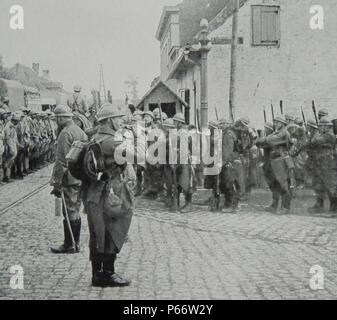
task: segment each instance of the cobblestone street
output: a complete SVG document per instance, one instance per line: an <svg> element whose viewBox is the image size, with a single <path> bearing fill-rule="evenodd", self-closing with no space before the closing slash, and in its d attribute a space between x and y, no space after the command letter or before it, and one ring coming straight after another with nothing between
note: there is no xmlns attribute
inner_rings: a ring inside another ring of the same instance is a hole
<svg viewBox="0 0 337 320"><path fill-rule="evenodd" d="M196 205L196 210L188 214L173 214L166 211L162 203L145 200L138 200L132 225L129 234L129 238L118 259L116 271L131 278L133 282L129 288L91 288L91 268L88 258L88 232L86 218L83 216L82 249L81 254L53 256L49 251L50 246L60 244L63 238L61 217L54 217L54 200L48 186L16 206L2 213L0 218L0 299L274 299L337 299L337 219L305 214L306 207L312 205L314 198L310 192L300 192L295 200L294 213L288 216L280 216L264 212L261 207L269 204L270 196L267 191L254 191L251 202L242 204L240 213L233 215L208 212L205 206ZM50 167L28 177L23 181L17 181L0 188L0 210L49 181ZM9 287L10 276L9 269L12 265L21 265L24 270L24 290L14 290ZM324 290L315 290L310 289L310 269L317 264L324 269Z"/></svg>

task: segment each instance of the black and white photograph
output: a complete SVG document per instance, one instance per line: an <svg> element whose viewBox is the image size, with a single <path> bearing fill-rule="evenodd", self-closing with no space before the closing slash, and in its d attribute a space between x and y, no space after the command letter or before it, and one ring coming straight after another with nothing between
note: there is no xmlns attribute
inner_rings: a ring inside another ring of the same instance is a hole
<svg viewBox="0 0 337 320"><path fill-rule="evenodd" d="M119 316L131 319L202 315L214 318L221 307L213 302L222 300L337 300L337 0L0 0L0 300L98 300L119 301Z"/></svg>

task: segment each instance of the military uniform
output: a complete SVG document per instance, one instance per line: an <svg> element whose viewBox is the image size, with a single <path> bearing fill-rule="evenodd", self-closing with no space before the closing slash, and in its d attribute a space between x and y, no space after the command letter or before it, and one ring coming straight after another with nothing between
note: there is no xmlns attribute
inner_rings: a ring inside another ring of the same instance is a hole
<svg viewBox="0 0 337 320"><path fill-rule="evenodd" d="M67 99L67 105L71 108L72 112L77 112L83 115L87 115L85 114L89 111L88 110L84 97L80 94L81 88L79 87L75 87L74 90L75 91L73 95Z"/></svg>
<svg viewBox="0 0 337 320"><path fill-rule="evenodd" d="M324 118L320 120L319 126L331 126L331 130L321 132L313 137L311 141L311 145L315 150L315 170L314 189L317 197L317 201L321 203L324 198L325 194L327 194L329 198L330 202L330 212L337 212L337 166L335 158L335 153L336 137L332 131L332 125L330 121Z"/></svg>
<svg viewBox="0 0 337 320"><path fill-rule="evenodd" d="M5 151L3 157L4 182L10 182L11 169L15 161L15 159L17 155L18 150L17 149L17 135L16 130L13 124L10 120L7 120L4 125L4 143Z"/></svg>
<svg viewBox="0 0 337 320"><path fill-rule="evenodd" d="M120 165L115 161L115 151L120 142L116 141L116 130L112 128L111 124L103 121L108 120L113 120L124 116L111 105L105 104L98 114L98 119L100 123L98 130L92 139L100 145L101 155L103 162L103 167L100 175L84 186L83 199L87 213L90 236L90 240L89 247L93 273L92 284L95 286L124 286L130 283L116 274L114 266L117 254L121 251L127 236L133 214L133 198L132 193L127 176L127 168L132 171L132 168L126 164ZM85 164L86 167L90 165Z"/></svg>
<svg viewBox="0 0 337 320"><path fill-rule="evenodd" d="M74 141L87 141L87 137L83 131L71 120L72 116L71 112L66 106L58 106L55 110L56 117L69 117L69 119L61 130L57 140L56 157L52 175L52 182L54 189L52 192L55 196L60 197L63 191L66 209L63 205L63 214L66 214L65 209L67 211L71 227L71 231L69 229L66 219L63 220L65 238L62 246L58 248L52 248L52 253L72 253L75 251L72 245L71 232L72 232L76 245L76 252L79 252L79 247L81 224L80 209L81 201L81 197L80 193L81 189L81 181L74 178L69 171L67 165L66 157Z"/></svg>
<svg viewBox="0 0 337 320"><path fill-rule="evenodd" d="M288 213L290 209L292 196L291 189L291 181L290 170L293 169L292 159L289 155L289 150L291 142L291 138L289 133L287 129L285 120L281 117L275 119L276 122L283 123L284 126L279 128L272 134L266 137L265 140L266 147L270 147L270 154L271 168L274 176L277 182L273 196L274 201L277 201L277 194L280 194L282 201L281 205L282 207L282 213ZM276 208L276 202L275 205Z"/></svg>

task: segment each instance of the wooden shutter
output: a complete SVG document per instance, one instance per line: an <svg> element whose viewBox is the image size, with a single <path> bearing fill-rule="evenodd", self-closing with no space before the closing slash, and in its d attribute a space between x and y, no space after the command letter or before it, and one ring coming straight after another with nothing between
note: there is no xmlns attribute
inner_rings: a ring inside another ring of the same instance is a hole
<svg viewBox="0 0 337 320"><path fill-rule="evenodd" d="M270 45L277 44L279 40L279 7L273 6L252 6L252 41L253 45Z"/></svg>
<svg viewBox="0 0 337 320"><path fill-rule="evenodd" d="M261 34L262 36L261 27L261 7L259 6L253 6L252 9L252 41L254 45L258 45L261 44Z"/></svg>

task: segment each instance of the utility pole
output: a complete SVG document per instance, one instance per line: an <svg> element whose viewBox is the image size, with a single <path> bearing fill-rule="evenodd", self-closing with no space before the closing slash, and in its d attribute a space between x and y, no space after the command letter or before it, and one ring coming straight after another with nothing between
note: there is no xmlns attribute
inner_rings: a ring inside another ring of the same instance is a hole
<svg viewBox="0 0 337 320"><path fill-rule="evenodd" d="M200 24L201 30L199 37L199 42L201 46L199 50L201 55L201 85L200 83L201 89L201 112L200 116L201 120L201 126L200 130L208 128L208 93L207 64L208 54L210 50L210 40L208 36L209 32L208 31L208 21L205 19L203 19Z"/></svg>
<svg viewBox="0 0 337 320"><path fill-rule="evenodd" d="M232 122L236 121L235 120L236 102L236 90L237 82L236 84L237 68L237 57L238 35L238 17L240 5L240 0L235 0L235 6L233 15L232 30L231 56L230 80L230 84L229 105L229 117Z"/></svg>

